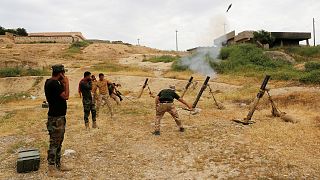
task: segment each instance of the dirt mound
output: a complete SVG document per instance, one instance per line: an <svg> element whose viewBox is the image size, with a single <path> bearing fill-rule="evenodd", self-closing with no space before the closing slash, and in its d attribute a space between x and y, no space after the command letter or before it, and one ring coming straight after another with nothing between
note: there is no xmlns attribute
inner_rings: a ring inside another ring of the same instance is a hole
<svg viewBox="0 0 320 180"><path fill-rule="evenodd" d="M293 64L296 62L294 58L287 54L283 52L279 51L265 51L264 54L268 57L274 60L282 60L290 63Z"/></svg>

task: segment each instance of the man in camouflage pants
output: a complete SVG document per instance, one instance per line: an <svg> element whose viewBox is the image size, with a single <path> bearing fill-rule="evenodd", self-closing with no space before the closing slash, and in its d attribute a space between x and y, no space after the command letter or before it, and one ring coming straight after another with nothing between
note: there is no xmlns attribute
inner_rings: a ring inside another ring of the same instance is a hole
<svg viewBox="0 0 320 180"><path fill-rule="evenodd" d="M47 127L50 137L49 141L50 143L49 147L47 161L48 159L48 176L55 177L60 177L62 176L59 171L66 171L71 169L61 165L61 153L62 143L64 139L65 128L66 124L66 120L65 116L67 111L67 104L66 100L68 100L69 96L69 82L68 78L63 74L65 74L64 65L53 65L52 68L52 77L46 80L44 90L45 88L45 94L47 101L49 104Z"/></svg>
<svg viewBox="0 0 320 180"><path fill-rule="evenodd" d="M178 95L175 91L175 86L171 85L170 84L169 89L165 89L161 90L155 99L156 109L155 127L155 131L152 133L155 135L160 135L160 122L165 113L168 112L174 119L178 127L180 132L184 132L184 128L182 124L177 111L174 104L174 99L176 99L180 102L187 106L192 111L192 107Z"/></svg>
<svg viewBox="0 0 320 180"><path fill-rule="evenodd" d="M108 88L108 84L112 84L113 83L105 79L104 78L104 74L102 73L99 74L99 79L96 84L93 88L93 90L92 90L95 96L98 97L97 102L97 115L99 115L99 111L102 106L107 105L108 108L111 116L111 119L113 119L113 109L110 101L110 97ZM97 90L99 90L99 94L97 94Z"/></svg>
<svg viewBox="0 0 320 180"><path fill-rule="evenodd" d="M84 117L85 125L86 129L89 129L89 119L90 111L92 114L92 119L93 125L92 123L92 128L97 128L96 119L96 109L95 105L93 101L92 94L91 95L92 86L91 73L87 71L87 72L84 73L84 78L80 81L79 85L81 94L83 99L82 99L84 111Z"/></svg>

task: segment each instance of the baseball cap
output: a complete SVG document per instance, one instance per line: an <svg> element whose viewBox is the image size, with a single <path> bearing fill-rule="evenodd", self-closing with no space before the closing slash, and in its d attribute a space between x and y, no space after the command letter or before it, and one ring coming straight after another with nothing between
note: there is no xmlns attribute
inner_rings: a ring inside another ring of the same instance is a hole
<svg viewBox="0 0 320 180"><path fill-rule="evenodd" d="M173 90L177 90L175 88L175 85L169 85L169 88Z"/></svg>
<svg viewBox="0 0 320 180"><path fill-rule="evenodd" d="M61 64L57 64L52 66L52 71L55 72L59 72L57 73L61 72L65 72L65 69L63 65Z"/></svg>

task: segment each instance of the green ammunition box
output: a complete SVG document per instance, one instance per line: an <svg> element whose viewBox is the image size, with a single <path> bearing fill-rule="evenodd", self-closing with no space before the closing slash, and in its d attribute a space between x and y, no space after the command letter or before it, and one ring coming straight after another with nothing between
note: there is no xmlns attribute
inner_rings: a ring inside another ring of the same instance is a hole
<svg viewBox="0 0 320 180"><path fill-rule="evenodd" d="M49 108L49 104L45 101L43 101L42 106L42 108Z"/></svg>
<svg viewBox="0 0 320 180"><path fill-rule="evenodd" d="M28 149L30 150L25 150L19 151L17 162L17 172L20 173L25 173L33 171L37 171L39 169L40 165L40 154L38 149Z"/></svg>

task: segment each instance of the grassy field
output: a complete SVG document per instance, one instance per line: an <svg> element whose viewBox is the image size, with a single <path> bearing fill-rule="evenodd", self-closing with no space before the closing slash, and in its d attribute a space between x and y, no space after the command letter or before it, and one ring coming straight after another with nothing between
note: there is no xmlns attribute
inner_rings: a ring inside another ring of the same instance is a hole
<svg viewBox="0 0 320 180"><path fill-rule="evenodd" d="M320 107L320 93L316 87L306 86L297 80L271 80L268 85L271 89L274 100L280 110L287 113L297 119L299 123L288 123L279 118L272 117L270 103L265 95L252 118L256 123L249 126L234 123L232 119L245 117L249 110L250 104L256 96L262 79L260 74L253 74L249 77L245 73L237 72L233 74L227 70L210 81L216 99L227 108L223 110L217 109L209 91L205 90L197 106L201 110L199 114L193 115L182 109L183 105L177 102L175 104L186 130L183 134L179 132L172 117L166 114L162 120L161 136L156 137L150 133L154 130L155 108L154 98L150 97L146 88L141 98L137 98L146 77L149 77L149 86L153 94L175 83L178 93L182 92L190 76L194 76L198 84L193 84L183 98L189 103L193 104L205 77L185 69L177 69L165 72L159 76L154 76L154 69L133 64L121 65L117 60L130 56L114 44L103 47L90 46L85 49L86 53L80 53L63 60L74 66L67 72L70 82L72 92L68 104L66 133L62 148L76 150L76 155L64 156L62 161L73 168L70 172L63 173L63 179L319 179L320 165L320 119L318 111ZM47 179L47 167L48 133L46 127L47 109L41 108L43 97L43 77L29 83L33 94L35 90L40 95L35 99L27 98L29 90L21 93L10 93L0 96L0 101L6 102L0 106L0 179ZM102 72L107 74L107 78L123 85L119 89L126 96L119 107L111 100L115 112L115 119L111 121L107 107L102 108L97 121L99 129L84 130L82 99L77 96L78 83L86 70L96 74ZM235 49L223 61L242 66L241 62L231 60L237 56L249 58L242 50L247 48L247 52L262 61L250 60L250 67L258 73L265 71L258 69L268 65L267 71L274 72L271 67L280 68L292 68L290 64L273 62L274 61L263 62L264 58L254 47L229 47ZM37 147L41 154L41 163L39 171L25 174L18 174L15 169L18 150ZM305 70L299 70L303 73L310 73L318 70L317 58L304 62ZM7 82L16 78L1 78ZM27 83L22 81L10 81L22 84ZM173 64L179 65L179 60L175 60ZM153 56L153 52L143 54ZM54 54L55 58L62 54Z"/></svg>
<svg viewBox="0 0 320 180"><path fill-rule="evenodd" d="M147 58L143 59L143 62L148 62L146 61L155 63L162 62L167 63L176 61L176 60L180 59L180 56L162 55L164 56L158 56L150 58Z"/></svg>
<svg viewBox="0 0 320 180"><path fill-rule="evenodd" d="M38 69L26 68L19 67L16 67L12 68L0 68L0 78L7 77L11 77L28 76L46 76L51 74L47 68Z"/></svg>
<svg viewBox="0 0 320 180"><path fill-rule="evenodd" d="M320 47L296 47L281 49L271 49L274 50L284 51L290 53L293 57L300 56L299 62L293 64L286 61L282 59L272 59L265 55L263 50L251 44L242 44L238 45L235 45L222 48L218 60L213 59L206 55L206 59L212 67L218 74L235 76L239 76L263 78L266 74L271 75L273 80L289 81L293 81L300 82L306 84L320 84L320 59L316 59L320 57ZM179 60L176 60L172 66L172 71L184 71L188 68L181 65ZM305 70L294 68L299 63L303 63Z"/></svg>

